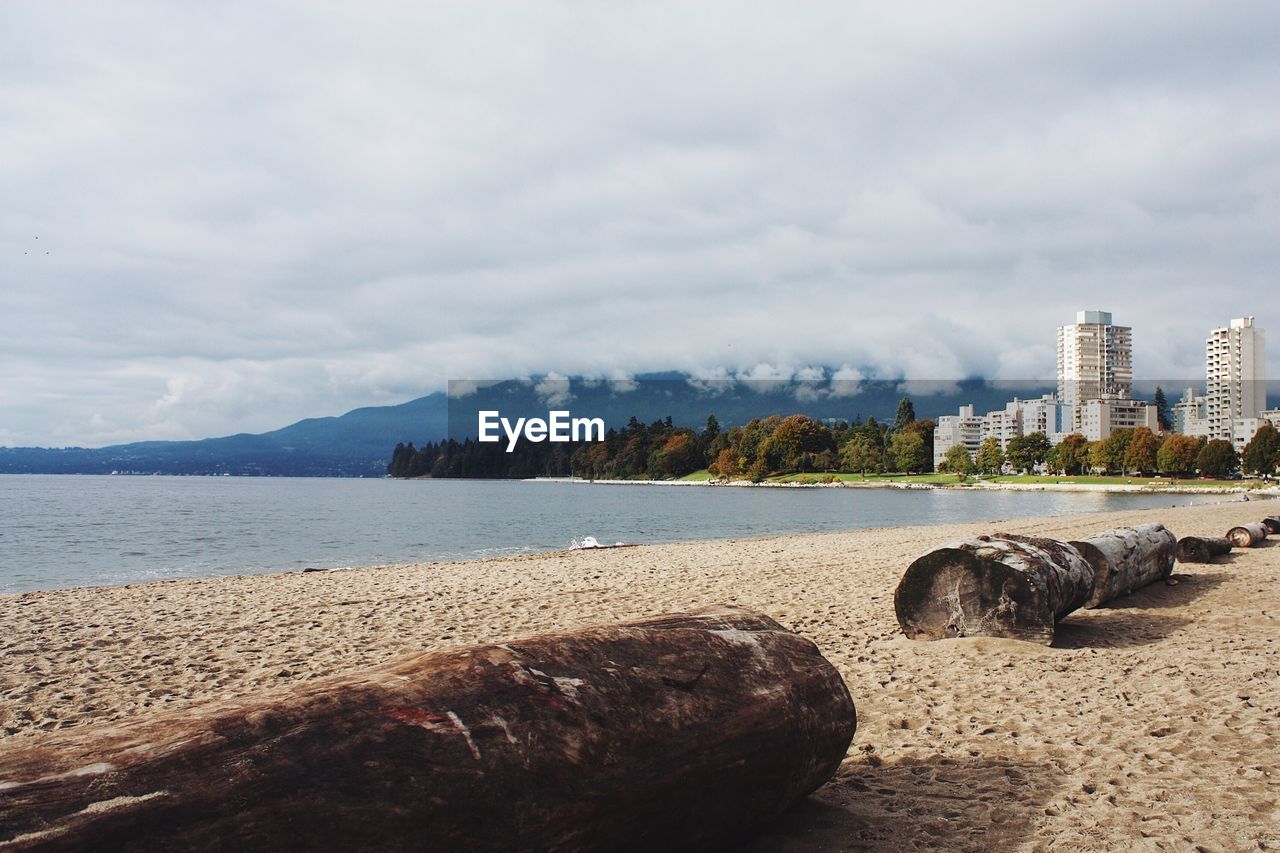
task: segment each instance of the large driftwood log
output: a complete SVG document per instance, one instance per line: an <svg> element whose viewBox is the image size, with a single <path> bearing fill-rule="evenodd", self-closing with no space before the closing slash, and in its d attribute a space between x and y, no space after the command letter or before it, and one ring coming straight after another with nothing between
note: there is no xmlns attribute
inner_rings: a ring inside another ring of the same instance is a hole
<svg viewBox="0 0 1280 853"><path fill-rule="evenodd" d="M1121 595L1126 595L1152 582L1168 577L1173 570L1177 540L1173 533L1158 522L1134 527L1113 529L1082 540L1070 542L1092 566L1094 571L1093 590L1085 606L1094 608Z"/></svg>
<svg viewBox="0 0 1280 853"><path fill-rule="evenodd" d="M241 850L352 849L478 850L707 849L749 832L828 780L845 755L856 725L853 703L839 674L813 644L764 617L733 607L405 658L365 672L312 682L271 698L230 701L122 724L92 725L0 750L0 846L6 849Z"/></svg>
<svg viewBox="0 0 1280 853"><path fill-rule="evenodd" d="M1261 523L1267 528L1269 535L1275 535L1280 534L1280 516L1270 516L1263 518Z"/></svg>
<svg viewBox="0 0 1280 853"><path fill-rule="evenodd" d="M1214 557L1228 554L1232 549L1232 543L1228 538L1187 536L1178 541L1176 553L1176 561L1182 563L1210 563Z"/></svg>
<svg viewBox="0 0 1280 853"><path fill-rule="evenodd" d="M1232 528L1227 532L1226 536L1232 543L1234 547L1249 548L1267 539L1268 531L1267 527L1260 522L1248 522Z"/></svg>
<svg viewBox="0 0 1280 853"><path fill-rule="evenodd" d="M1052 644L1055 622L1087 602L1093 591L1094 569L1074 547L1056 540L999 534L951 543L916 559L908 568L895 593L895 608L902 630L911 638L929 640L953 637L996 636Z"/></svg>

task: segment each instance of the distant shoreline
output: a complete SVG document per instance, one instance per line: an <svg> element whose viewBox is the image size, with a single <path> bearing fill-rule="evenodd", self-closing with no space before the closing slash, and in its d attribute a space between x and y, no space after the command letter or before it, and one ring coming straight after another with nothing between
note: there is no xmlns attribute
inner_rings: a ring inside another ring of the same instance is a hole
<svg viewBox="0 0 1280 853"><path fill-rule="evenodd" d="M592 485L776 488L794 489L837 488L871 489L987 491L1045 491L1214 495L1254 495L1266 498L1280 497L1280 485L1262 488L1207 486L1126 484L1049 483L991 483L987 482L951 483L892 482L876 481L871 482L843 481L830 483L768 482L700 480L640 480L561 478L527 478L519 482Z"/></svg>

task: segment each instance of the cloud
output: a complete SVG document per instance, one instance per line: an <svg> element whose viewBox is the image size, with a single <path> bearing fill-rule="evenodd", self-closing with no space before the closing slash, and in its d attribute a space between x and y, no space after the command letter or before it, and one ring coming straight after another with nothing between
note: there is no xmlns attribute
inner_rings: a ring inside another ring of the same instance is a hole
<svg viewBox="0 0 1280 853"><path fill-rule="evenodd" d="M299 418L406 400L466 377L629 376L678 369L709 380L801 378L814 393L836 393L836 375L805 379L807 366L849 366L856 376L916 380L1053 378L1055 328L1084 307L1101 307L1133 327L1138 375L1200 377L1206 331L1244 312L1274 330L1280 318L1256 307L1280 262L1280 115L1273 109L1280 10L1268 3L936 5L930 10L816 1L796 10L725 2L617 6L266 2L209 6L127 1L101 6L55 2L0 5L0 136L0 442L91 445L137 438L180 438L274 428ZM1267 360L1280 376L1280 347Z"/></svg>

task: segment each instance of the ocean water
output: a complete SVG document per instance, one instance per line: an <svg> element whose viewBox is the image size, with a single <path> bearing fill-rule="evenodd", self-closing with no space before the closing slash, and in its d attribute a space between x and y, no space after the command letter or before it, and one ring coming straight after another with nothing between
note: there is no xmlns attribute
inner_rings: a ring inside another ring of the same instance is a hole
<svg viewBox="0 0 1280 853"><path fill-rule="evenodd" d="M63 587L123 584L168 579L514 555L566 548L572 538L591 534L604 544L619 541L645 543L954 522L1216 502L1219 496L1045 492L966 492L942 490L721 488L496 481L282 478L0 475L0 594Z"/></svg>

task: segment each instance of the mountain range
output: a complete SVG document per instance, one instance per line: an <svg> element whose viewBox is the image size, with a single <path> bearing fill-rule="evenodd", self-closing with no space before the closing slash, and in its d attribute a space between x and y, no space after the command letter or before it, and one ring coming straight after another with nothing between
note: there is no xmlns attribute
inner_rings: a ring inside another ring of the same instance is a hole
<svg viewBox="0 0 1280 853"><path fill-rule="evenodd" d="M999 408L1014 397L1031 398L1053 391L1053 382L991 382L981 379L935 382L888 380L840 381L829 371L815 380L697 380L680 373L654 373L622 381L543 378L451 385L450 393L434 393L397 405L358 408L336 417L308 418L273 431L185 441L148 441L97 448L0 447L0 473L151 474L383 477L395 444L476 437L478 411L497 410L506 418L545 416L549 409L568 409L575 417L602 417L608 427L623 426L632 416L648 423L670 417L674 424L701 428L711 414L725 427L745 423L752 418L803 413L824 420L893 419L901 397L911 396L918 417L938 417L971 402L979 413ZM1166 383L1172 403L1178 384Z"/></svg>

